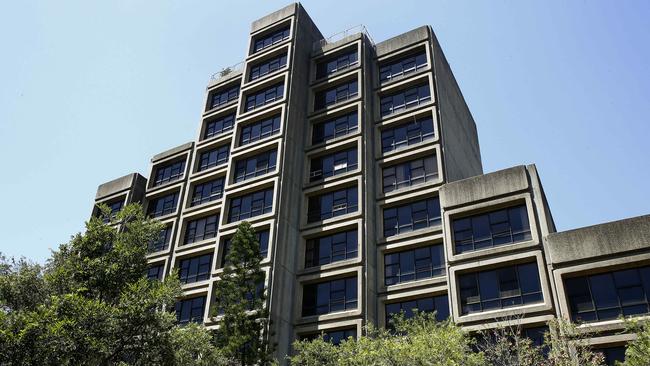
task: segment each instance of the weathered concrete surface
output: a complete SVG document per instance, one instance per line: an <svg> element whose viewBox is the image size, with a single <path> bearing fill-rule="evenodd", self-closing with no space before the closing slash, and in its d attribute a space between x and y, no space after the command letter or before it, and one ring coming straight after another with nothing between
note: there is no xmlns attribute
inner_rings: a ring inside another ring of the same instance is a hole
<svg viewBox="0 0 650 366"><path fill-rule="evenodd" d="M97 191L95 199L98 200L100 199L122 191L126 191L130 189L137 183L139 183L143 181L146 182L146 179L138 173L132 173L124 176L99 185Z"/></svg>
<svg viewBox="0 0 650 366"><path fill-rule="evenodd" d="M189 141L191 142L188 142L170 149L155 155L152 157L151 162L153 163L168 157L190 149L194 146L194 141Z"/></svg>
<svg viewBox="0 0 650 366"><path fill-rule="evenodd" d="M646 215L577 229L549 234L546 238L552 264L558 264L598 257L609 256L626 252L642 250L650 250L650 215Z"/></svg>
<svg viewBox="0 0 650 366"><path fill-rule="evenodd" d="M528 189L529 183L525 166L522 165L502 170L449 183L442 186L440 190L440 201L442 207L448 208L475 202L516 192Z"/></svg>
<svg viewBox="0 0 650 366"><path fill-rule="evenodd" d="M412 30L376 44L376 56L380 57L384 55L414 44L418 42L427 40L429 37L429 26L422 26Z"/></svg>
<svg viewBox="0 0 650 366"><path fill-rule="evenodd" d="M251 33L255 32L266 27L293 15L298 12L299 3L293 3L281 9L267 15L259 19L252 22L251 27Z"/></svg>

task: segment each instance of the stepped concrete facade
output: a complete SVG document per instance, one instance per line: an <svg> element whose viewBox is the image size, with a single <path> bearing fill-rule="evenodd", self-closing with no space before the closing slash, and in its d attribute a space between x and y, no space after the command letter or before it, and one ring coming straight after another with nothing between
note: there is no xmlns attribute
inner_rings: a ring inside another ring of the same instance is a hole
<svg viewBox="0 0 650 366"><path fill-rule="evenodd" d="M229 241L242 219L250 222L258 233L266 278L264 285L278 356L290 353L292 340L323 334L333 342L360 334L365 323L387 326L392 313L435 310L439 319L449 318L470 331L516 323L526 335L539 342L549 319L561 316L597 332L591 341L613 363L633 335L624 333L620 315L647 316L650 305L650 215L558 233L535 165L521 166L483 174L476 125L431 27L423 26L376 44L362 26L325 39L302 6L295 3L252 22L246 60L213 76L207 86L197 139L153 156L148 179L135 172L99 186L95 203L105 203L115 212L128 203L141 202L148 214L166 225L158 240L150 245L148 277L161 279L178 269L185 293L176 306L179 323L193 321L217 328L220 318L209 310L217 301L212 290L222 271Z"/></svg>

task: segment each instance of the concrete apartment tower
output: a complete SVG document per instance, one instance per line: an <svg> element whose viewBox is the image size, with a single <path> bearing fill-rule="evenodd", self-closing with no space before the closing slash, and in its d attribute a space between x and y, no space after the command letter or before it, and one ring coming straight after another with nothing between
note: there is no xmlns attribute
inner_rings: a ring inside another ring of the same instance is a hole
<svg viewBox="0 0 650 366"><path fill-rule="evenodd" d="M95 202L108 204L115 212L129 202L142 202L149 215L167 224L159 240L151 245L149 277L162 278L178 268L185 293L176 306L179 322L198 321L214 328L220 321L208 311L217 301L212 289L222 270L229 241L242 219L250 222L258 233L266 276L265 286L278 356L290 353L292 340L324 333L333 342L359 334L368 321L384 327L393 312L436 311L439 319L450 318L470 331L516 321L526 335L539 342L547 321L557 316L587 321L585 326L605 332L592 340L611 360L620 358L621 346L634 336L615 334L622 326L613 314L647 314L650 294L650 216L557 234L535 165L521 166L483 175L476 125L432 29L424 26L376 44L362 26L325 39L300 4L293 4L253 22L245 61L212 77L207 88L197 139L154 156L148 180L137 173L100 185ZM619 300L603 314L589 284L594 276L613 278L612 296ZM620 267L634 268L625 273L626 285L637 290L633 309L624 303L617 286Z"/></svg>

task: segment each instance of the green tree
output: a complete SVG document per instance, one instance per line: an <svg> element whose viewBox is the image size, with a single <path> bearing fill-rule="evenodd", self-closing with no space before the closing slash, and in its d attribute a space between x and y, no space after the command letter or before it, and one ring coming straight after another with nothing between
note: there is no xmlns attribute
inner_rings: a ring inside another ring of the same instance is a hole
<svg viewBox="0 0 650 366"><path fill-rule="evenodd" d="M479 340L477 343L477 348L485 357L486 362L493 366L539 366L544 364L543 352L541 348L534 345L532 340L522 335L522 330L517 321L513 319L510 319L515 325L504 326L479 332Z"/></svg>
<svg viewBox="0 0 650 366"><path fill-rule="evenodd" d="M107 207L101 207L104 217L88 220L84 234L76 234L68 243L61 245L44 267L24 260L0 260L0 365L173 365L178 364L203 365L208 358L211 364L225 364L225 360L211 341L211 333L199 326L180 328L176 325L175 315L164 309L172 309L176 298L180 293L180 284L176 276L169 276L164 282L147 280L145 276L147 244L158 236L161 226L158 222L146 219L140 205L128 205L112 219ZM107 217L113 221L109 224L102 222Z"/></svg>
<svg viewBox="0 0 650 366"><path fill-rule="evenodd" d="M226 265L219 279L215 284L216 307L212 310L212 314L221 316L219 329L217 331L217 343L228 357L235 359L241 365L262 365L270 363L272 350L268 343L268 332L269 328L268 315L265 305L264 283L265 275L260 266L262 259L256 233L248 222L242 222L231 240L229 249L226 255Z"/></svg>
<svg viewBox="0 0 650 366"><path fill-rule="evenodd" d="M643 321L636 319L634 320L628 320L628 325L627 330L630 332L636 333L636 339L628 343L625 354L625 360L621 365L628 366L645 366L650 365L650 321Z"/></svg>
<svg viewBox="0 0 650 366"><path fill-rule="evenodd" d="M554 319L548 322L549 331L545 336L545 345L548 349L546 361L543 365L548 366L600 366L604 365L604 358L602 354L593 351L587 340L592 335L586 332L578 330L575 324L569 322L563 319Z"/></svg>
<svg viewBox="0 0 650 366"><path fill-rule="evenodd" d="M369 326L365 328L365 334L355 339L350 338L335 346L325 341L320 337L314 340L295 341L293 345L295 353L289 359L293 366L312 366L316 365L335 366L358 366L367 365L390 366L432 365L443 366L474 366L485 365L483 354L472 352L473 340L459 327L448 321L442 322L436 321L434 314L421 313L410 319L406 320L398 316L394 323L394 332Z"/></svg>

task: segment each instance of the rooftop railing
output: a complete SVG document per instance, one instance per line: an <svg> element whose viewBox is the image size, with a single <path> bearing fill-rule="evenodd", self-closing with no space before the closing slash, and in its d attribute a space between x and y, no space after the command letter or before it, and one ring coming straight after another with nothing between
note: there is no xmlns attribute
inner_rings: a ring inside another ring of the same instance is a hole
<svg viewBox="0 0 650 366"><path fill-rule="evenodd" d="M209 82L210 84L214 84L222 79L227 77L234 73L243 72L245 61L240 62L235 64L224 68L222 70L211 75Z"/></svg>
<svg viewBox="0 0 650 366"><path fill-rule="evenodd" d="M362 33L369 39L372 44L375 44L367 29L363 24L358 25L337 33L329 37L322 39L313 43L313 50L317 50L328 44L336 42L341 40L351 35Z"/></svg>

